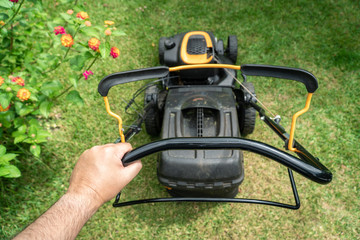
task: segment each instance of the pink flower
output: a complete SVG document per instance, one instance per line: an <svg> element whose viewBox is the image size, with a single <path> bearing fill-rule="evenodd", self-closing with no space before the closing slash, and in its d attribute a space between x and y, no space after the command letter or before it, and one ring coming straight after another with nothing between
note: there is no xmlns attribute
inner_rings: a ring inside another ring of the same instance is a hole
<svg viewBox="0 0 360 240"><path fill-rule="evenodd" d="M88 80L89 75L93 75L93 72L92 71L88 71L86 70L83 74L83 75L86 81L87 80Z"/></svg>
<svg viewBox="0 0 360 240"><path fill-rule="evenodd" d="M24 86L25 84L24 78L23 80L21 77L15 77L11 79L11 81L16 83L16 84L20 86Z"/></svg>
<svg viewBox="0 0 360 240"><path fill-rule="evenodd" d="M15 3L18 3L18 0L8 0Z"/></svg>
<svg viewBox="0 0 360 240"><path fill-rule="evenodd" d="M116 47L112 47L111 50L110 54L113 58L117 58L119 56L120 52L120 50Z"/></svg>
<svg viewBox="0 0 360 240"><path fill-rule="evenodd" d="M64 28L61 26L56 26L58 27L54 27L54 31L55 35L61 34L65 34L66 33Z"/></svg>
<svg viewBox="0 0 360 240"><path fill-rule="evenodd" d="M72 15L74 11L72 9L68 9L70 10L67 10L67 13L70 15Z"/></svg>

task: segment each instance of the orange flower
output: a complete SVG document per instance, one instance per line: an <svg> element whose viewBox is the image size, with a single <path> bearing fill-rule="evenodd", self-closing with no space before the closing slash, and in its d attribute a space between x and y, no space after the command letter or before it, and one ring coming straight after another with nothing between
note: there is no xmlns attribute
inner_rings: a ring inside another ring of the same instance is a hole
<svg viewBox="0 0 360 240"><path fill-rule="evenodd" d="M21 88L17 93L17 97L22 101L28 100L29 99L31 94L30 91L24 88Z"/></svg>
<svg viewBox="0 0 360 240"><path fill-rule="evenodd" d="M105 31L105 35L109 36L110 34L111 36L111 32L112 33L110 28L107 28Z"/></svg>
<svg viewBox="0 0 360 240"><path fill-rule="evenodd" d="M86 12L82 11L78 13L77 13L76 17L79 18L84 19L82 20L87 19L89 18L89 16Z"/></svg>
<svg viewBox="0 0 360 240"><path fill-rule="evenodd" d="M114 21L107 20L103 22L106 24L104 25L109 25L110 26L116 23L112 22Z"/></svg>
<svg viewBox="0 0 360 240"><path fill-rule="evenodd" d="M91 26L91 22L89 21L85 21L84 24L89 27Z"/></svg>
<svg viewBox="0 0 360 240"><path fill-rule="evenodd" d="M0 75L0 87L4 82L4 77L3 79Z"/></svg>
<svg viewBox="0 0 360 240"><path fill-rule="evenodd" d="M97 51L99 48L100 42L101 41L96 38L92 38L88 41L88 45L92 50Z"/></svg>
<svg viewBox="0 0 360 240"><path fill-rule="evenodd" d="M71 47L74 43L74 41L71 35L69 34L63 34L61 38L61 42L63 46L67 47Z"/></svg>
<svg viewBox="0 0 360 240"><path fill-rule="evenodd" d="M0 23L1 26L4 26L5 24L5 22L1 20Z"/></svg>
<svg viewBox="0 0 360 240"><path fill-rule="evenodd" d="M16 77L11 80L11 81L16 83L17 85L24 86L25 85L25 81L20 77Z"/></svg>
<svg viewBox="0 0 360 240"><path fill-rule="evenodd" d="M110 53L110 54L114 59L118 57L120 53L120 50L116 47L112 47Z"/></svg>
<svg viewBox="0 0 360 240"><path fill-rule="evenodd" d="M70 15L72 15L74 11L71 9L70 9L66 12Z"/></svg>
<svg viewBox="0 0 360 240"><path fill-rule="evenodd" d="M0 112L5 112L9 110L10 108L10 103L7 108L3 108L0 103Z"/></svg>

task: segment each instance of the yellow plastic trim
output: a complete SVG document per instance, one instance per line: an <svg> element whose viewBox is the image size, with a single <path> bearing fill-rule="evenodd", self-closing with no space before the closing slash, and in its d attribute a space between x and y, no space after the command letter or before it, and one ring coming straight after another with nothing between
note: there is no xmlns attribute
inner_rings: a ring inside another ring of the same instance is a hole
<svg viewBox="0 0 360 240"><path fill-rule="evenodd" d="M123 143L125 142L125 137L123 133L122 124L122 120L120 116L114 113L110 110L110 106L107 96L103 97L104 99L106 110L109 115L117 119L118 120L119 128L119 132L122 144Z"/></svg>
<svg viewBox="0 0 360 240"><path fill-rule="evenodd" d="M195 65L184 65L180 66L172 67L169 68L169 72L172 72L177 71L190 69L205 68L227 68L236 70L240 70L242 68L239 66L227 64L197 64Z"/></svg>
<svg viewBox="0 0 360 240"><path fill-rule="evenodd" d="M191 36L196 35L200 35L204 37L206 42L207 48L212 48L212 42L210 37L208 33L200 31L193 31L195 32L190 32L186 34L185 35L182 42L180 54L181 58L185 64L203 64L208 63L213 59L213 55L208 58L208 53L196 55L191 55L187 53L187 48L188 40Z"/></svg>
<svg viewBox="0 0 360 240"><path fill-rule="evenodd" d="M299 116L308 111L309 107L310 107L311 99L313 94L312 93L308 93L305 106L304 108L293 115L290 132L289 140L288 145L288 149L293 152L300 152L299 150L293 147L294 136L295 132L296 120Z"/></svg>

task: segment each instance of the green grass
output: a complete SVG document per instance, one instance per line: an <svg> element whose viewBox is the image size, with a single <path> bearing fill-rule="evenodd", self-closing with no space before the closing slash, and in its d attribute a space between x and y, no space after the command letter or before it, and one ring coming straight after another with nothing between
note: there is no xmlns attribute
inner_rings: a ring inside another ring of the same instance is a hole
<svg viewBox="0 0 360 240"><path fill-rule="evenodd" d="M314 95L310 111L300 118L297 125L296 138L333 171L334 177L330 185L319 185L295 174L302 205L298 212L271 207L241 204L175 203L142 205L117 209L112 208L110 203L103 206L85 226L79 235L79 239L296 239L360 239L359 149L360 123L359 119L360 75L360 26L358 21L360 17L359 2L350 0L302 1L259 1L126 1L108 0L105 5L96 1L86 1L86 10L94 21L112 20L128 35L114 40L122 53L119 59L98 64L94 69L95 77L80 86L86 105L79 109L74 106L61 106L49 121L54 130L51 141L43 149L42 163L30 157L17 163L24 175L19 179L1 180L0 221L0 239L8 238L30 223L56 201L66 190L71 171L79 155L90 146L113 142L117 135L117 123L105 113L102 99L97 92L97 82L106 75L115 72L158 65L157 44L159 38L190 30L208 30L225 40L228 35L236 34L239 42L239 64L252 63L280 65L303 68L313 73L319 79L319 89ZM292 195L285 168L253 154L245 153L245 179L238 197L262 198L290 202ZM252 78L259 98L283 118L282 125L289 126L292 114L303 107L306 93L302 85L291 81L260 78ZM143 168L140 174L124 191L124 200L168 195L156 179L156 155L143 159ZM258 118L255 131L249 138L266 142L282 148L283 144ZM119 95L130 96L141 83L125 88L112 90L110 98L113 105L120 102ZM134 138L131 142L135 148L151 141L144 131ZM49 3L49 12L65 11L66 8ZM121 109L118 104L114 109L120 113ZM64 68L53 76L58 77Z"/></svg>

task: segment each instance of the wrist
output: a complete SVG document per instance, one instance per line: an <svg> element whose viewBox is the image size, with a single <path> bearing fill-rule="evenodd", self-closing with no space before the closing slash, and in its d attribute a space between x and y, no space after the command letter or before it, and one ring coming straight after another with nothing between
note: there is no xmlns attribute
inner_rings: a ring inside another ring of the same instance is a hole
<svg viewBox="0 0 360 240"><path fill-rule="evenodd" d="M103 201L99 195L94 191L91 189L84 190L80 191L76 190L72 190L71 187L62 198L65 198L70 201L74 202L74 204L78 204L89 210L90 210L90 214L92 215L100 208L103 203Z"/></svg>

